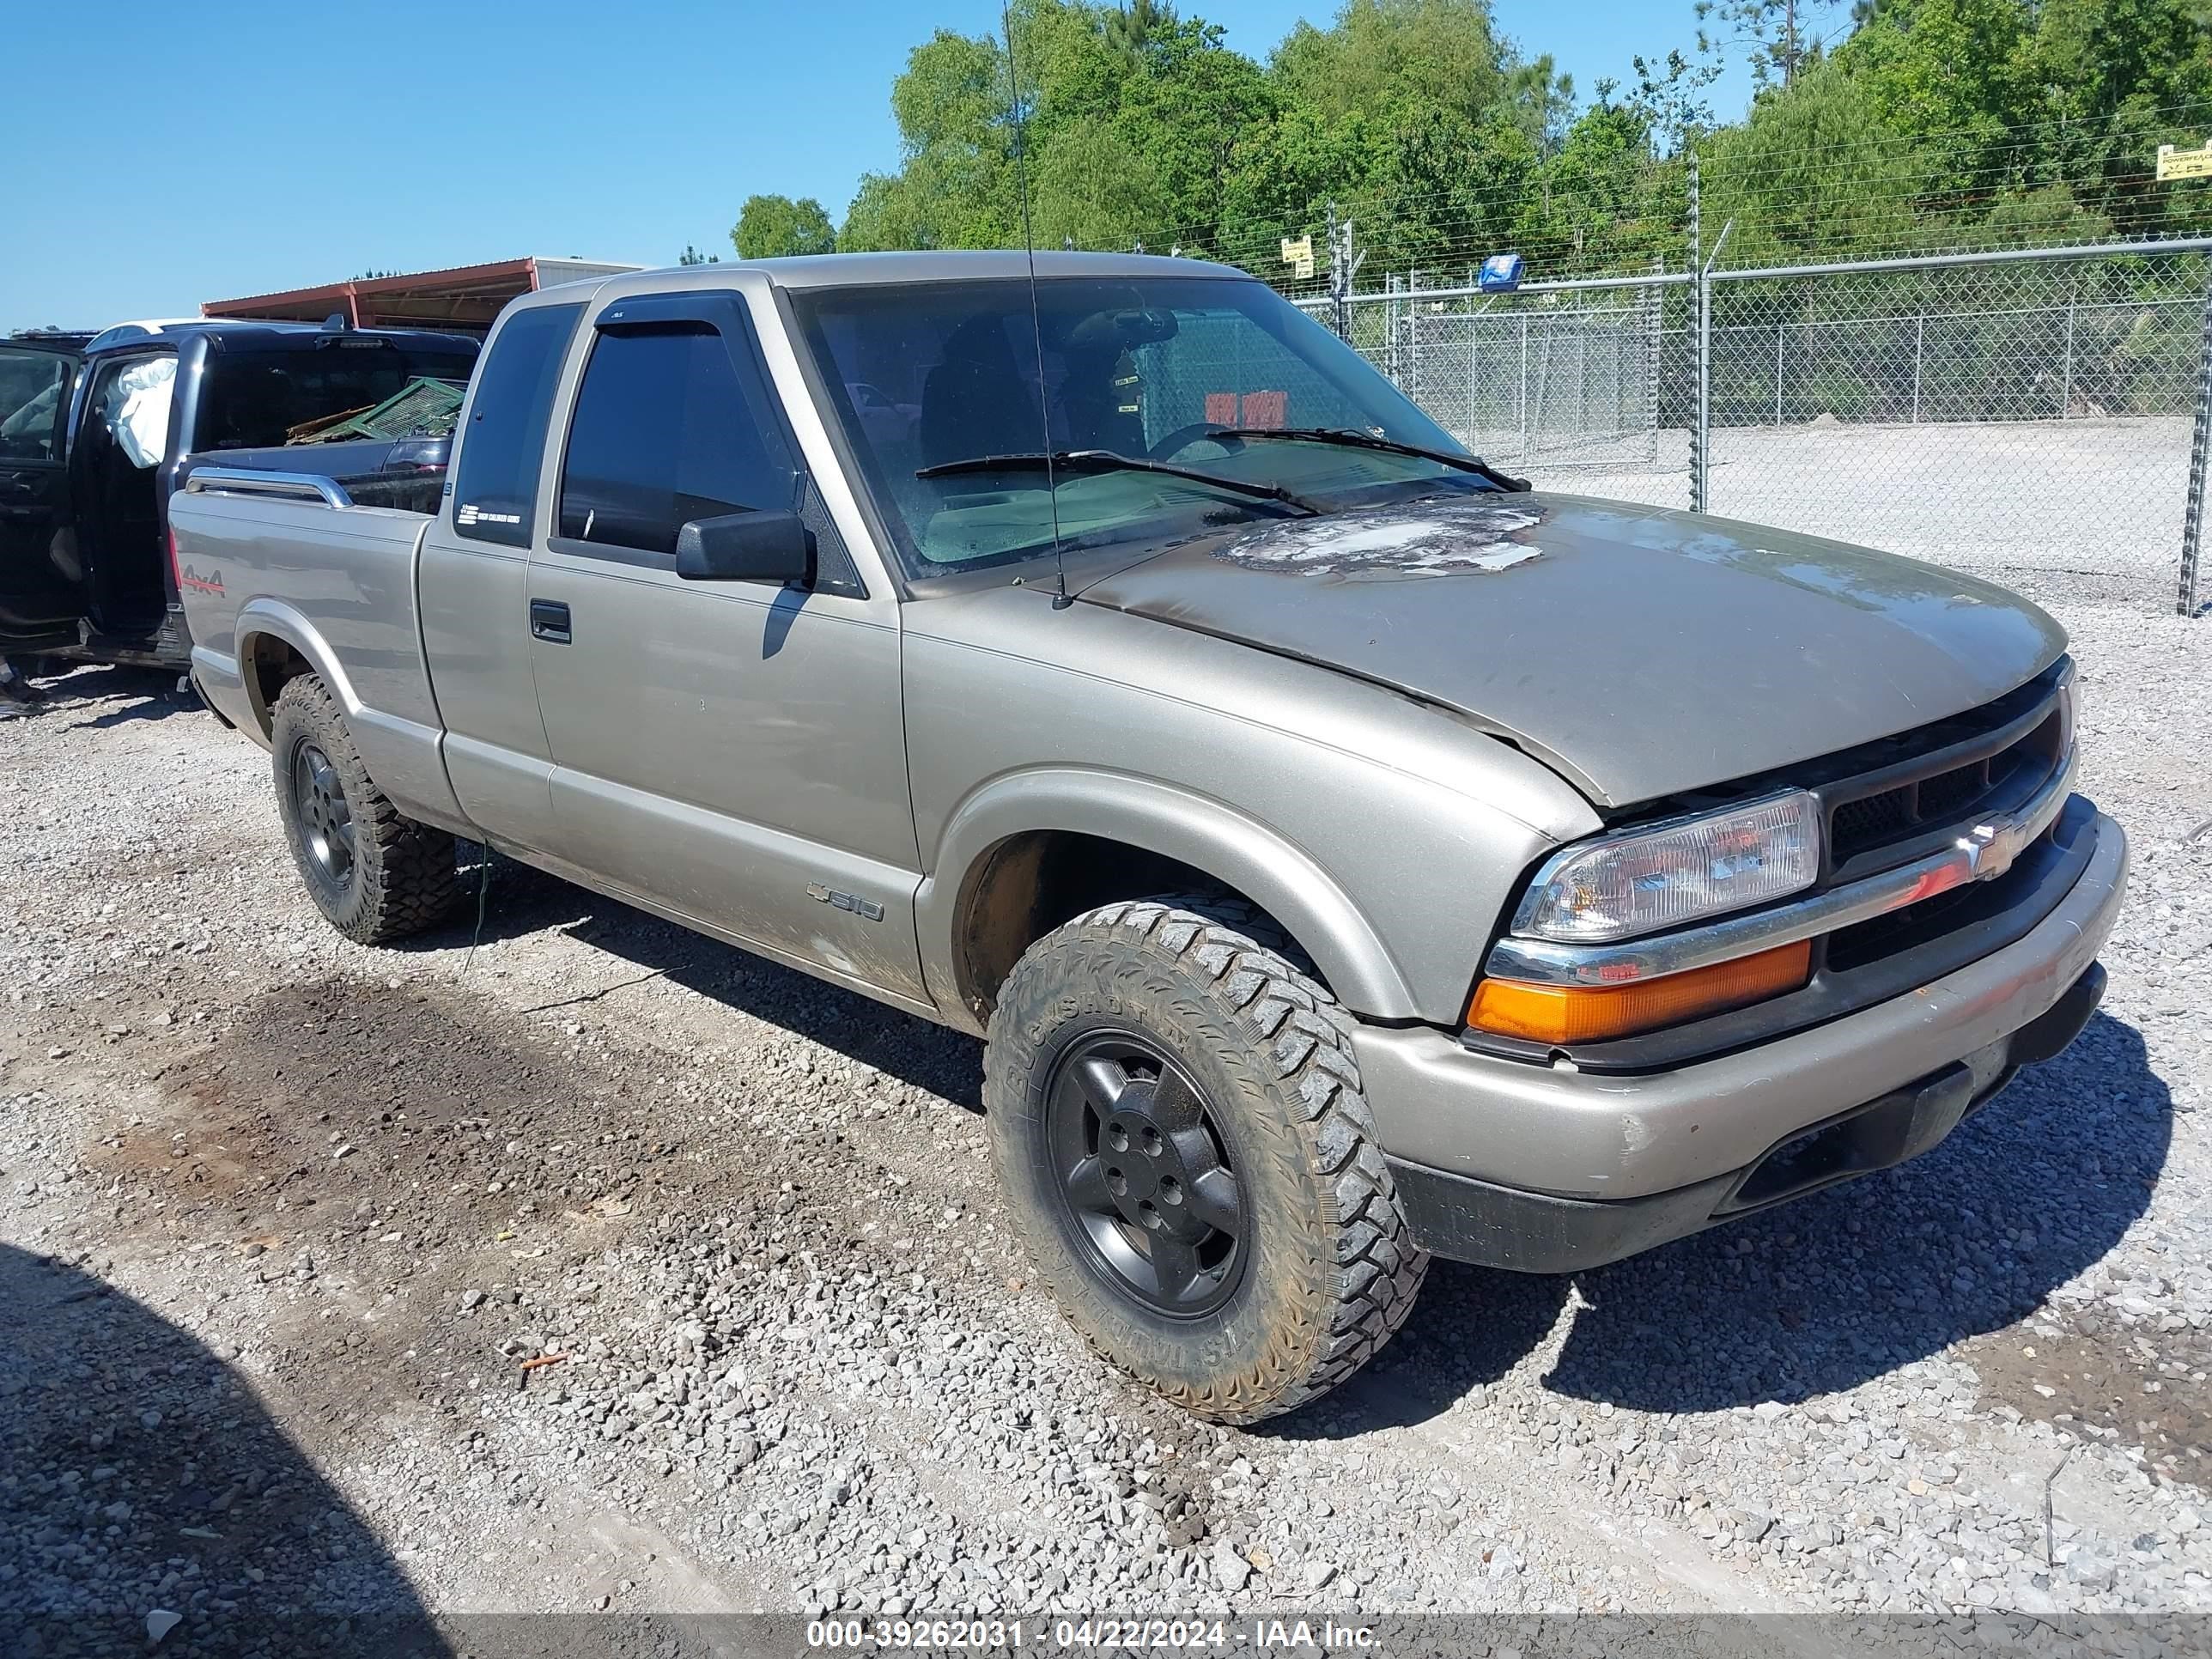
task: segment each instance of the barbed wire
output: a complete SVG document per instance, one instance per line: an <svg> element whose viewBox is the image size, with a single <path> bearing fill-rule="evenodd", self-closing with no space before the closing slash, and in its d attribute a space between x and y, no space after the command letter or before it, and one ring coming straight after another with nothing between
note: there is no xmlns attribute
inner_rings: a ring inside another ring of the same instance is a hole
<svg viewBox="0 0 2212 1659"><path fill-rule="evenodd" d="M2085 169L2048 154L2051 136L2064 135L2070 151L2171 130L2179 143L2212 118L2212 99L2086 121L2062 117L1992 131L1961 127L1909 138L1890 133L1745 158L1731 141L1699 157L1707 248L1727 218L1737 222L1726 266L2076 245L2212 231L2212 185L2159 181L2154 155L2120 171L2107 156ZM1555 178L1410 190L1386 185L1343 192L1278 215L1245 214L1148 230L1137 240L1156 252L1179 247L1242 262L1289 293L1318 291L1328 278L1300 279L1273 268L1279 241L1319 233L1330 214L1353 223L1370 258L1363 284L1383 271L1467 268L1507 247L1522 254L1531 280L1648 272L1655 258L1678 270L1687 264L1686 155L1648 158L1626 174L1586 185ZM1833 224L1807 223L1806 179L1826 171L1856 198Z"/></svg>

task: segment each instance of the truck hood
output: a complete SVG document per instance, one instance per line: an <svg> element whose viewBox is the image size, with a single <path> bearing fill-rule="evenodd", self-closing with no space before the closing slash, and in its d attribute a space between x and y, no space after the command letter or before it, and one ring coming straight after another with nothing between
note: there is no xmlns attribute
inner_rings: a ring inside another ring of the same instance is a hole
<svg viewBox="0 0 2212 1659"><path fill-rule="evenodd" d="M1478 495L1268 522L1175 548L1085 587L1079 599L1336 669L1455 710L1544 759L1601 805L1624 805L1758 774L1906 731L1992 701L2046 668L2064 649L2064 632L2045 612L2000 588L1936 567L1820 538L1696 514L1541 493Z"/></svg>

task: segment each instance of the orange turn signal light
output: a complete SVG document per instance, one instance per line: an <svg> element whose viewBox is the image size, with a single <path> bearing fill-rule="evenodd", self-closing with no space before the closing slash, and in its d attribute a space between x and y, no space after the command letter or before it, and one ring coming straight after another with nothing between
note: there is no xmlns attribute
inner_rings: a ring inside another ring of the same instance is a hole
<svg viewBox="0 0 2212 1659"><path fill-rule="evenodd" d="M1812 942L1805 940L1705 968L1636 983L1607 987L1559 987L1488 978L1479 982L1467 1013L1469 1026L1494 1034L1555 1044L1588 1042L1628 1036L1753 1003L1802 987L1809 977Z"/></svg>

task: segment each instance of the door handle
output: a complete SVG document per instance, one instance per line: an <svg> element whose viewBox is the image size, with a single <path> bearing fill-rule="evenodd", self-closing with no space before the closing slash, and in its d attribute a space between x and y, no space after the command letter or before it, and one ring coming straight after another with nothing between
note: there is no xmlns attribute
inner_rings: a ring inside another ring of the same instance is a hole
<svg viewBox="0 0 2212 1659"><path fill-rule="evenodd" d="M531 631L534 638L550 642L567 644L572 641L570 608L567 603L532 599L529 606Z"/></svg>

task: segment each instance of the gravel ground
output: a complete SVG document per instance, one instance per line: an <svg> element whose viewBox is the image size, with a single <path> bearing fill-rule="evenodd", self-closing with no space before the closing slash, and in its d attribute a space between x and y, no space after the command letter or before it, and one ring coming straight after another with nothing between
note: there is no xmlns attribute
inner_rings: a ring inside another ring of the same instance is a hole
<svg viewBox="0 0 2212 1659"><path fill-rule="evenodd" d="M1438 1267L1407 1331L1371 1369L1315 1409L1250 1433L1207 1428L1157 1405L1083 1356L1014 1251L984 1154L977 1045L503 862L491 871L481 939L465 923L409 950L355 948L313 915L283 850L262 753L127 672L82 670L38 716L0 724L0 1616L31 1652L295 1651L303 1616L323 1648L409 1651L410 1620L507 1612L925 1611L1615 1614L1603 1642L1714 1650L1674 1614L1748 1613L2182 1616L2212 1610L2206 1369L2212 1364L2212 1156L2203 1106L2212 1033L2212 628L2096 601L2060 602L2087 684L2084 787L2129 827L2137 857L2105 1009L2082 1038L1917 1164L1571 1280ZM1765 1629L1741 1650L1805 1646L1811 1620Z"/></svg>

